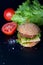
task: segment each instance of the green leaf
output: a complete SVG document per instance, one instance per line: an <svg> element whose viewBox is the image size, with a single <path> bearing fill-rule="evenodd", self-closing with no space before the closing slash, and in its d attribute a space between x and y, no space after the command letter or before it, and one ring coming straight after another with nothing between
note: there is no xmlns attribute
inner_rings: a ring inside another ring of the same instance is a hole
<svg viewBox="0 0 43 65"><path fill-rule="evenodd" d="M17 22L19 25L25 23L27 20L40 26L41 25L43 25L43 6L41 5L40 4L38 0L33 0L33 4L32 5L30 0L28 0L23 3L21 4L23 5L19 5L19 8L17 8L16 12L11 19L13 21Z"/></svg>

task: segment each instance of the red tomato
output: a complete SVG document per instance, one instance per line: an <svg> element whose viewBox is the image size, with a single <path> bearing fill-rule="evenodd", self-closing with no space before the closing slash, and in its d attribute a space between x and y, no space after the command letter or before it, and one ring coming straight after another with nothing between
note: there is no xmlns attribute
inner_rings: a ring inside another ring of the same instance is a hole
<svg viewBox="0 0 43 65"><path fill-rule="evenodd" d="M17 23L13 22L10 22L5 24L1 27L3 28L1 29L4 34L10 35L14 34L17 28Z"/></svg>
<svg viewBox="0 0 43 65"><path fill-rule="evenodd" d="M7 21L11 21L11 19L13 15L14 13L15 15L15 11L11 8L7 8L4 12L4 17Z"/></svg>

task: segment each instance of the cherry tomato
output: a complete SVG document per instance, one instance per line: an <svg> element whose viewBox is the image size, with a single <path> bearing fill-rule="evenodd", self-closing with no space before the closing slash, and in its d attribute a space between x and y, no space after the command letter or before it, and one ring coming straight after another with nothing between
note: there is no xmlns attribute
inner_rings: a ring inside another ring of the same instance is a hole
<svg viewBox="0 0 43 65"><path fill-rule="evenodd" d="M11 35L14 34L17 28L17 23L13 22L8 22L10 23L7 23L3 25L1 30L2 30L3 33L7 35Z"/></svg>
<svg viewBox="0 0 43 65"><path fill-rule="evenodd" d="M15 11L11 8L7 8L4 12L4 17L7 21L11 21L11 19L13 15L14 13L15 15Z"/></svg>

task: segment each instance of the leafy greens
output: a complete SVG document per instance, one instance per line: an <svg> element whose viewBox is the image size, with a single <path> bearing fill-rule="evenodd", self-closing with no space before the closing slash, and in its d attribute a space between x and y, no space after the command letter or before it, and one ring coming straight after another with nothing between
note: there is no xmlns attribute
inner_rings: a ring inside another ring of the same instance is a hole
<svg viewBox="0 0 43 65"><path fill-rule="evenodd" d="M11 19L13 21L17 22L18 24L22 24L26 22L27 21L33 23L34 23L40 26L41 25L43 25L43 7L39 2L38 0L33 0L32 3L32 5L30 1L31 0L28 0L23 3L21 4L23 5L19 5L19 8L17 8L16 12Z"/></svg>

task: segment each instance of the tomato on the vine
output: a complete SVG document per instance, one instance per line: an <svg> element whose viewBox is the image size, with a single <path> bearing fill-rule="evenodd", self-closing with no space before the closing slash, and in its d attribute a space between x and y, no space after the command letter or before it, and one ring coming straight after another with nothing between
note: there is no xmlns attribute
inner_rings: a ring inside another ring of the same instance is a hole
<svg viewBox="0 0 43 65"><path fill-rule="evenodd" d="M7 8L6 10L5 8L4 15L3 14L4 18L8 21L11 21L11 19L13 15L14 13L15 15L15 10L14 12L13 8Z"/></svg>
<svg viewBox="0 0 43 65"><path fill-rule="evenodd" d="M3 33L7 35L11 35L14 34L17 28L17 23L13 22L8 22L10 23L7 23L3 25L1 30L2 30Z"/></svg>

